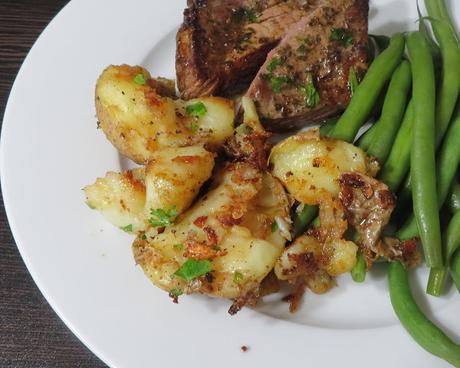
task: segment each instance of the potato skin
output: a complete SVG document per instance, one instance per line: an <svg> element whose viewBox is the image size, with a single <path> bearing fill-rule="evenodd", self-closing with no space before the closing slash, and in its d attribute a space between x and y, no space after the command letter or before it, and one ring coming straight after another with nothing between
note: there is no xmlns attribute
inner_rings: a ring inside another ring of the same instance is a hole
<svg viewBox="0 0 460 368"><path fill-rule="evenodd" d="M219 148L227 137L231 136L233 131L234 107L231 101L216 97L208 97L188 102L172 99L167 83L152 79L148 71L138 66L120 65L122 66L110 66L103 71L96 84L95 100L96 112L100 127L110 141L122 154L138 163L145 163L151 160L155 151L167 147L180 147L194 145L209 145L210 150ZM206 106L207 112L203 117L193 117L186 113L186 106L201 101ZM134 79L141 74L146 84L137 84Z"/></svg>

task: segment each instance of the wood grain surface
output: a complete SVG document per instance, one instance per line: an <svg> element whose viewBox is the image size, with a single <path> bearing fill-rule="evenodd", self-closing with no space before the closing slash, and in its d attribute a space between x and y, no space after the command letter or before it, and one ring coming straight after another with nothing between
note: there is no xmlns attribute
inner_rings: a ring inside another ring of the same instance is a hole
<svg viewBox="0 0 460 368"><path fill-rule="evenodd" d="M0 368L76 368L107 367L85 347L78 340L59 319L43 297L31 278L19 254L10 231L3 204L3 198L1 198L0 207ZM37 37L55 15L67 2L55 0L0 0L0 117L2 121L7 98L15 77L25 57Z"/></svg>

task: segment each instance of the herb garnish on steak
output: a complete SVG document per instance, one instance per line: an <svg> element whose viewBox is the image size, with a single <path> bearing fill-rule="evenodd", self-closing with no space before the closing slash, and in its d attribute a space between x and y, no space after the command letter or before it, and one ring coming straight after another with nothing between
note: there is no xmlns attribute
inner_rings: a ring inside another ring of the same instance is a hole
<svg viewBox="0 0 460 368"><path fill-rule="evenodd" d="M270 52L267 59L247 92L247 96L255 100L257 107L265 126L270 130L279 131L290 129L321 121L340 112L347 106L351 97L349 82L350 74L355 73L360 79L367 70L368 56L367 22L368 10L368 0L331 0L322 2L320 6L291 27L278 46Z"/></svg>

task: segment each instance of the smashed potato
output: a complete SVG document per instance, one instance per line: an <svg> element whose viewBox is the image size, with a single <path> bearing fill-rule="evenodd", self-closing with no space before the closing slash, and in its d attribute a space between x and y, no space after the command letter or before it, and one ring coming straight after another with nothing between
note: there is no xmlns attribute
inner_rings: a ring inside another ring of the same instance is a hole
<svg viewBox="0 0 460 368"><path fill-rule="evenodd" d="M283 250L286 240L283 236L281 230L273 227L276 218L289 219L289 201L280 183L269 174L260 171L247 164L240 163L229 165L218 173L213 188L206 194L191 208L178 218L175 224L166 228L162 233L148 232L139 236L134 243L133 250L137 262L154 284L169 292L193 293L198 292L214 296L236 299L257 291L261 282L273 268L276 261ZM210 262L210 271L203 275L189 280L176 276L178 271L187 262Z"/></svg>
<svg viewBox="0 0 460 368"><path fill-rule="evenodd" d="M151 209L168 209L175 206L177 212L181 213L189 207L199 191L201 187L211 176L214 166L214 154L207 151L202 147L198 146L190 146L192 147L172 148L168 148L155 152L151 160L146 167L146 176L145 180L146 190L146 208L148 212Z"/></svg>
<svg viewBox="0 0 460 368"><path fill-rule="evenodd" d="M195 145L206 145L207 148L215 150L221 146L225 139L233 134L234 108L232 101L218 97L205 97L187 102L173 99L172 86L165 81L152 79L148 71L138 66L121 65L107 67L99 78L96 85L96 110L99 126L113 145L124 155L138 163L146 163L152 159L155 152L162 148L180 147Z"/></svg>
<svg viewBox="0 0 460 368"><path fill-rule="evenodd" d="M324 193L334 196L338 195L340 188L338 180L342 172L356 172L374 176L379 168L376 161L368 158L365 152L353 145L346 142L327 138L320 138L316 131L311 131L289 137L275 146L272 150L270 157L270 162L273 168L272 172L284 185L291 195L299 202L312 205L318 204L320 199Z"/></svg>
<svg viewBox="0 0 460 368"><path fill-rule="evenodd" d="M214 165L214 155L199 146L193 146L171 149L164 149L153 154L151 162L145 167L139 168L121 173L108 172L104 178L97 179L95 183L84 188L85 195L89 206L99 211L110 223L127 231L135 233L146 229L151 210L162 209L166 210L173 208L179 214L188 208L198 193L203 183L210 178Z"/></svg>

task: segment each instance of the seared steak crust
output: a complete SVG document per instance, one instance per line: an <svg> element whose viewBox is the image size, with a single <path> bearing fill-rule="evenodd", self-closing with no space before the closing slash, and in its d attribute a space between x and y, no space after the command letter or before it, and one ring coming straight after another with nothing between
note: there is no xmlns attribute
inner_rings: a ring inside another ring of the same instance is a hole
<svg viewBox="0 0 460 368"><path fill-rule="evenodd" d="M359 79L366 73L368 64L368 28L367 24L368 12L368 0L329 0L323 2L313 11L291 27L278 46L269 53L268 57L248 91L246 95L254 100L266 128L273 131L283 131L319 122L338 113L347 106L351 97L349 82L350 73L353 69Z"/></svg>
<svg viewBox="0 0 460 368"><path fill-rule="evenodd" d="M184 13L184 21L177 35L176 69L178 88L182 98L187 99L209 95L225 95L241 81L253 77L264 62L269 51L275 47L286 32L289 26L294 24L311 11L311 1L297 0L188 0L188 7Z"/></svg>

